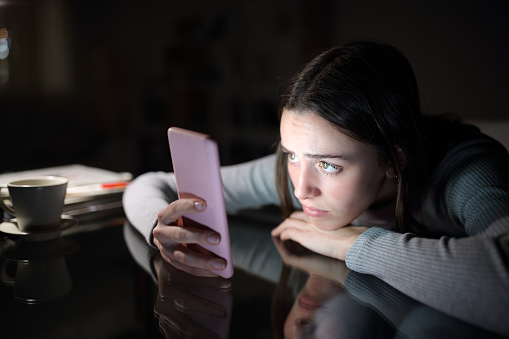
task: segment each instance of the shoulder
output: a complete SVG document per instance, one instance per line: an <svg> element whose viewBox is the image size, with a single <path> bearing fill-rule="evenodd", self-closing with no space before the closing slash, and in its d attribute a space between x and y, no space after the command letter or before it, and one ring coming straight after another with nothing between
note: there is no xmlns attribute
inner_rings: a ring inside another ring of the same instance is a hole
<svg viewBox="0 0 509 339"><path fill-rule="evenodd" d="M426 145L426 152L430 167L433 169L442 161L459 151L472 150L481 147L488 152L497 151L502 153L507 153L503 145L491 138L483 134L477 126L463 123L457 115L448 114L436 116L423 116L423 126Z"/></svg>
<svg viewBox="0 0 509 339"><path fill-rule="evenodd" d="M507 151L503 145L497 141L485 135L475 126L461 123L455 116L449 115L432 117L428 116L424 118L424 127L426 138L426 149L430 172L433 174L447 174L455 176L459 176L459 174L471 173L476 168L475 164L483 164L488 167L507 168L509 165L509 156ZM482 171L482 167L475 170L477 171Z"/></svg>
<svg viewBox="0 0 509 339"><path fill-rule="evenodd" d="M460 226L469 235L482 233L495 221L509 216L509 155L504 146L495 140L483 134L473 126L454 124L448 132L447 125L442 126L444 134L438 134L429 147L429 151L434 153L431 157L431 171L427 187L423 193L423 202L427 207L430 203L441 214L445 214L450 222Z"/></svg>
<svg viewBox="0 0 509 339"><path fill-rule="evenodd" d="M469 235L484 233L492 223L509 216L509 156L507 150L498 142L486 136L481 135L474 138L462 141L448 150L433 172L431 183L435 187L435 191L440 193L441 200L450 218L459 222Z"/></svg>
<svg viewBox="0 0 509 339"><path fill-rule="evenodd" d="M504 146L497 141L485 135L479 133L479 135L468 139L462 140L450 146L444 150L443 155L436 163L432 170L433 174L442 176L450 180L458 180L470 177L477 178L481 177L489 173L491 180L498 180L503 182L507 185L509 162L509 155Z"/></svg>

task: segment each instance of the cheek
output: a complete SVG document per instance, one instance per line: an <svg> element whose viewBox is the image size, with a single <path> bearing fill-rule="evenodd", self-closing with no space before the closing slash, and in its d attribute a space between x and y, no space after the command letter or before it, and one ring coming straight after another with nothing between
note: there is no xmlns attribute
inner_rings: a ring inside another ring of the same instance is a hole
<svg viewBox="0 0 509 339"><path fill-rule="evenodd" d="M362 206L362 208L367 207L364 205L370 205L374 200L378 194L378 193L382 180L379 176L373 177L367 177L363 175L356 175L349 177L343 177L335 183L330 183L329 185L325 185L328 191L328 195L338 202L343 202L344 208L349 209L353 207L357 209Z"/></svg>
<svg viewBox="0 0 509 339"><path fill-rule="evenodd" d="M298 176L298 171L295 165L289 164L287 167L289 176L291 181L294 186L296 185L296 180Z"/></svg>
<svg viewBox="0 0 509 339"><path fill-rule="evenodd" d="M384 175L380 172L371 172L364 175L356 181L355 188L352 187L352 196L354 196L356 201L365 208L367 208L376 202L379 195L384 182Z"/></svg>
<svg viewBox="0 0 509 339"><path fill-rule="evenodd" d="M342 182L332 183L325 185L327 192L327 196L331 197L335 201L345 209L349 209L351 205L356 204L359 202L358 196L361 195L357 183L345 180L340 181Z"/></svg>

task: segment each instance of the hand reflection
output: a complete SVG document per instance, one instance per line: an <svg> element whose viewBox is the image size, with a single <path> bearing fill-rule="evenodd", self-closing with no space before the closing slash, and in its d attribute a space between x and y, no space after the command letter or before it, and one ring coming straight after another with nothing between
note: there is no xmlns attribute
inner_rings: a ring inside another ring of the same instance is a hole
<svg viewBox="0 0 509 339"><path fill-rule="evenodd" d="M382 338L393 331L389 325L371 309L360 304L349 296L344 289L344 284L346 277L350 271L342 261L323 256L310 251L293 241L284 241L274 238L274 242L288 270L290 265L309 275L304 285L297 295L282 327L284 338Z"/></svg>
<svg viewBox="0 0 509 339"><path fill-rule="evenodd" d="M211 278L196 277L177 269L163 260L159 254L154 259L154 267L157 275L159 288L158 295L154 308L155 315L159 318L160 329L166 338L184 337L189 338L228 338L232 308L232 296L230 290L231 282L219 277Z"/></svg>
<svg viewBox="0 0 509 339"><path fill-rule="evenodd" d="M340 283L343 287L347 276L351 270L346 266L345 262L318 254L307 249L295 242L290 240L283 241L278 238L274 237L273 240L276 247L286 265L294 267L311 275L317 275L335 282Z"/></svg>

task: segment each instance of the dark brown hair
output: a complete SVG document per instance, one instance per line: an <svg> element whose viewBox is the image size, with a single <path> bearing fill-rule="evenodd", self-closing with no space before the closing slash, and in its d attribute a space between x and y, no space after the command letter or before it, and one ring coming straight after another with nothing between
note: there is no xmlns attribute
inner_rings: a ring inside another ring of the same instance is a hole
<svg viewBox="0 0 509 339"><path fill-rule="evenodd" d="M387 44L371 41L355 41L323 52L307 64L293 79L287 92L283 97L281 113L285 109L297 113L310 111L325 119L343 133L374 148L381 168L386 169L392 168L398 179L398 189L395 220L400 232L415 229L416 222L411 216L409 210L409 197L413 192L417 192L426 169L426 162L424 156L419 95L416 80L410 64L400 51ZM287 159L279 149L276 172L278 193L285 218L293 211L287 171ZM402 167L395 147L401 148L407 159L407 165Z"/></svg>

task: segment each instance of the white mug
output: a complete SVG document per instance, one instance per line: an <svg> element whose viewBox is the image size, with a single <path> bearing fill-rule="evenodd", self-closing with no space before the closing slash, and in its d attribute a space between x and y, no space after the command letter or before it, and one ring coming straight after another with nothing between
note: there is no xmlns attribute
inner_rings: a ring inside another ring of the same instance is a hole
<svg viewBox="0 0 509 339"><path fill-rule="evenodd" d="M9 192L12 207L5 204L2 198L0 198L0 206L3 210L17 219L17 224L20 231L27 232L50 229L59 227L63 210L68 180L64 177L48 176L41 176L11 181L6 185L0 185L0 195L2 189L7 188Z"/></svg>

